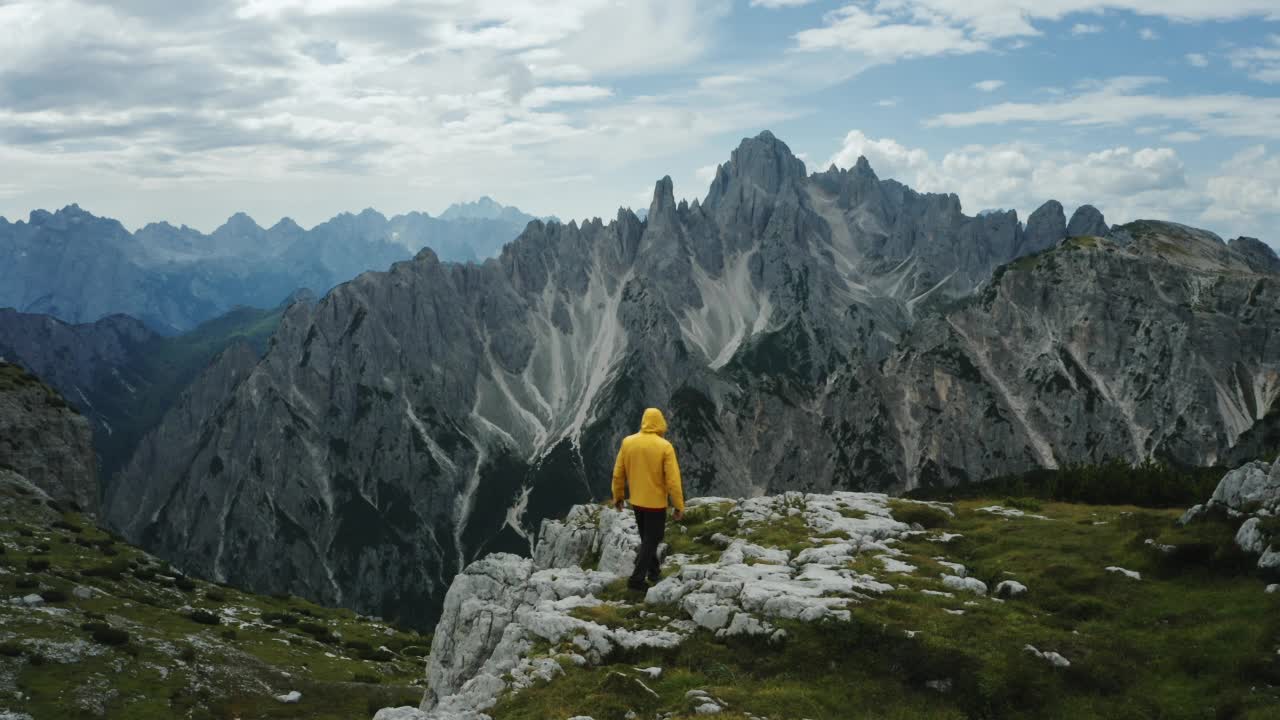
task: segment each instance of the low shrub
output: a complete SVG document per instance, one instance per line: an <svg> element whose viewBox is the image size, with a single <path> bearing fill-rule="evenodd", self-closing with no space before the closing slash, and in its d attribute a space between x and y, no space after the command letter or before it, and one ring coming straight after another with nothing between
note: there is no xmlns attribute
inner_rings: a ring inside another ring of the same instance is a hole
<svg viewBox="0 0 1280 720"><path fill-rule="evenodd" d="M205 597L209 602L221 603L225 602L227 598L226 594L220 590L214 589L210 589L205 592Z"/></svg>
<svg viewBox="0 0 1280 720"><path fill-rule="evenodd" d="M222 622L220 616L207 610L201 609L195 609L187 616L194 622L206 625L218 625Z"/></svg>
<svg viewBox="0 0 1280 720"><path fill-rule="evenodd" d="M228 628L223 630L220 635L223 639L229 641L233 641L237 640L238 635L237 631L233 628Z"/></svg>
<svg viewBox="0 0 1280 720"><path fill-rule="evenodd" d="M352 640L344 643L346 648L360 652L372 652L372 647L368 642L357 640Z"/></svg>
<svg viewBox="0 0 1280 720"><path fill-rule="evenodd" d="M264 612L261 617L263 622L276 625L293 626L297 625L299 621L297 617L287 613L275 612Z"/></svg>
<svg viewBox="0 0 1280 720"><path fill-rule="evenodd" d="M430 648L425 646L418 646L407 646L401 651L403 655L414 657L427 657L430 653Z"/></svg>
<svg viewBox="0 0 1280 720"><path fill-rule="evenodd" d="M26 563L26 566L29 572L36 573L47 571L50 567L50 561L46 559L29 558Z"/></svg>
<svg viewBox="0 0 1280 720"><path fill-rule="evenodd" d="M381 677L369 674L355 673L352 678L353 682L369 684L380 684L382 681Z"/></svg>
<svg viewBox="0 0 1280 720"><path fill-rule="evenodd" d="M197 656L195 648L190 645L184 645L179 653L179 659L188 663L194 662Z"/></svg>
<svg viewBox="0 0 1280 720"><path fill-rule="evenodd" d="M1042 510L1041 504L1037 501L1031 498L1017 498L1009 497L1004 499L1002 504L1006 507L1021 510L1025 512L1038 512Z"/></svg>
<svg viewBox="0 0 1280 720"><path fill-rule="evenodd" d="M51 589L45 591L40 594L43 600L47 603L64 603L68 601L69 597L66 592L58 589Z"/></svg>
<svg viewBox="0 0 1280 720"><path fill-rule="evenodd" d="M119 646L127 644L130 640L130 636L128 632L117 628L109 627L95 629L92 634L92 639L101 644L115 646Z"/></svg>
<svg viewBox="0 0 1280 720"><path fill-rule="evenodd" d="M110 627L107 623L99 621L95 621L93 622L88 622L84 623L80 626L81 630L92 633L104 629L109 629Z"/></svg>
<svg viewBox="0 0 1280 720"><path fill-rule="evenodd" d="M298 625L298 629L304 633L315 636L325 635L330 632L328 628L320 624L309 622L305 622Z"/></svg>
<svg viewBox="0 0 1280 720"><path fill-rule="evenodd" d="M902 522L910 524L918 524L927 529L932 529L946 526L950 520L950 516L942 510L931 506L912 503L899 503L894 506L892 510L894 518Z"/></svg>
<svg viewBox="0 0 1280 720"><path fill-rule="evenodd" d="M189 578L184 576L175 577L174 586L181 591L188 592L195 590L197 586L196 583Z"/></svg>
<svg viewBox="0 0 1280 720"><path fill-rule="evenodd" d="M1156 508L1185 508L1201 502L1211 495L1226 472L1224 468L1185 468L1152 462L1134 466L1123 460L1115 460L1098 465L1077 465L1054 469L1039 469L1017 475L1005 476L948 487L921 487L908 492L906 496L912 499L953 501L963 499L1009 496L1098 505L1131 505Z"/></svg>
<svg viewBox="0 0 1280 720"><path fill-rule="evenodd" d="M64 520L58 520L51 523L51 528L58 529L62 529L77 534L83 533L83 528L80 526Z"/></svg>
<svg viewBox="0 0 1280 720"><path fill-rule="evenodd" d="M26 576L18 579L15 584L16 588L21 590L34 589L39 586L38 580L32 577Z"/></svg>
<svg viewBox="0 0 1280 720"><path fill-rule="evenodd" d="M10 641L8 642L0 643L0 656L9 657L21 657L25 652L22 646L15 642Z"/></svg>
<svg viewBox="0 0 1280 720"><path fill-rule="evenodd" d="M110 564L82 570L80 574L85 577L101 578L116 581L122 580L128 564L121 562L114 562Z"/></svg>

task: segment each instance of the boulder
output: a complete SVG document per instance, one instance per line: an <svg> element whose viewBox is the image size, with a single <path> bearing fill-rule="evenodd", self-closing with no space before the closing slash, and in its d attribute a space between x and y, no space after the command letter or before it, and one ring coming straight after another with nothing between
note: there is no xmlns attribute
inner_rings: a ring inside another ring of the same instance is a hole
<svg viewBox="0 0 1280 720"><path fill-rule="evenodd" d="M942 584L947 587L954 590L968 592L979 595L986 595L988 591L987 585L981 581L974 578L963 577L952 575L942 575Z"/></svg>
<svg viewBox="0 0 1280 720"><path fill-rule="evenodd" d="M1254 512L1261 508L1273 512L1280 510L1280 472L1275 472L1273 465L1259 461L1255 461L1246 464L1226 474L1213 493L1210 503L1223 506L1238 512Z"/></svg>
<svg viewBox="0 0 1280 720"><path fill-rule="evenodd" d="M294 690L286 694L276 696L276 698L279 702L287 704L295 704L299 702L302 696L299 691Z"/></svg>
<svg viewBox="0 0 1280 720"><path fill-rule="evenodd" d="M1020 596L1028 592L1028 588L1020 582L1010 580L1006 580L997 584L994 595L999 598L1008 598Z"/></svg>
<svg viewBox="0 0 1280 720"><path fill-rule="evenodd" d="M1260 520L1255 517L1247 520L1240 526L1235 538L1236 544L1243 550L1248 553L1260 555L1266 552L1269 544L1268 539L1262 532L1260 528Z"/></svg>

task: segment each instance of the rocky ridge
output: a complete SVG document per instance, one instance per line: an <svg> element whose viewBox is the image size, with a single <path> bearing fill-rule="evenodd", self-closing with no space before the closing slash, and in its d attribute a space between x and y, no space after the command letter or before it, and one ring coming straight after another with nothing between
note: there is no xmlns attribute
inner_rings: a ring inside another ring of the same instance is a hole
<svg viewBox="0 0 1280 720"><path fill-rule="evenodd" d="M17 475L56 501L76 506L89 513L96 513L100 505L96 466L88 421L68 405L60 395L18 366L0 361L0 469Z"/></svg>
<svg viewBox="0 0 1280 720"><path fill-rule="evenodd" d="M0 268L0 308L8 306L27 313L47 314L72 324L90 323L115 314L127 314L166 334L189 330L240 305L271 309L297 288L306 287L321 293L365 271L383 269L429 246L446 259L470 263L493 255L535 218L516 209L492 204L455 210L448 219L417 212L388 218L370 209L357 214L343 213L309 230L286 218L265 229L244 213L236 213L209 235L186 226L176 227L166 222L151 223L131 234L115 219L96 216L73 204L54 212L35 210L26 221L11 223L0 217L0 254L11 260Z"/></svg>

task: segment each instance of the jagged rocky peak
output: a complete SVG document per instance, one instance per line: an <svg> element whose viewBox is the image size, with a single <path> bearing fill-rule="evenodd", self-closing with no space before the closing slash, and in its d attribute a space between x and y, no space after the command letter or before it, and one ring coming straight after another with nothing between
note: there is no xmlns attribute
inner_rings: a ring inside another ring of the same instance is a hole
<svg viewBox="0 0 1280 720"><path fill-rule="evenodd" d="M1069 235L1063 206L1057 200L1049 200L1042 205L1029 216L1024 233L1024 246L1028 252L1036 252L1056 246Z"/></svg>
<svg viewBox="0 0 1280 720"><path fill-rule="evenodd" d="M1256 238L1242 236L1229 241L1229 247L1237 253L1243 256L1252 269L1258 272L1273 273L1280 273L1280 259L1272 247Z"/></svg>
<svg viewBox="0 0 1280 720"><path fill-rule="evenodd" d="M776 195L789 185L801 183L806 179L806 170L803 162L794 155L786 144L766 130L753 138L744 138L738 147L732 153L729 162L719 166L705 205L711 205L738 190L745 193L762 192L769 195Z"/></svg>
<svg viewBox="0 0 1280 720"><path fill-rule="evenodd" d="M1103 215L1096 207L1086 204L1077 208L1067 225L1067 237L1082 237L1087 236L1100 237L1107 236L1108 228Z"/></svg>
<svg viewBox="0 0 1280 720"><path fill-rule="evenodd" d="M237 235L256 234L263 232L263 230L253 218L244 212L236 212L225 221L214 233L215 236L221 234L232 233Z"/></svg>

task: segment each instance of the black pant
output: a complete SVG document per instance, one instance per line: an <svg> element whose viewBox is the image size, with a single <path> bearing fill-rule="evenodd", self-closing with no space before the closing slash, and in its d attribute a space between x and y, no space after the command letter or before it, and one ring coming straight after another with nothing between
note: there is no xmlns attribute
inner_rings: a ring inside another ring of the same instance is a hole
<svg viewBox="0 0 1280 720"><path fill-rule="evenodd" d="M647 575L658 577L660 568L657 551L664 538L666 515L666 510L655 510L634 508L641 542L637 555L635 567L631 580L632 584L642 583Z"/></svg>

